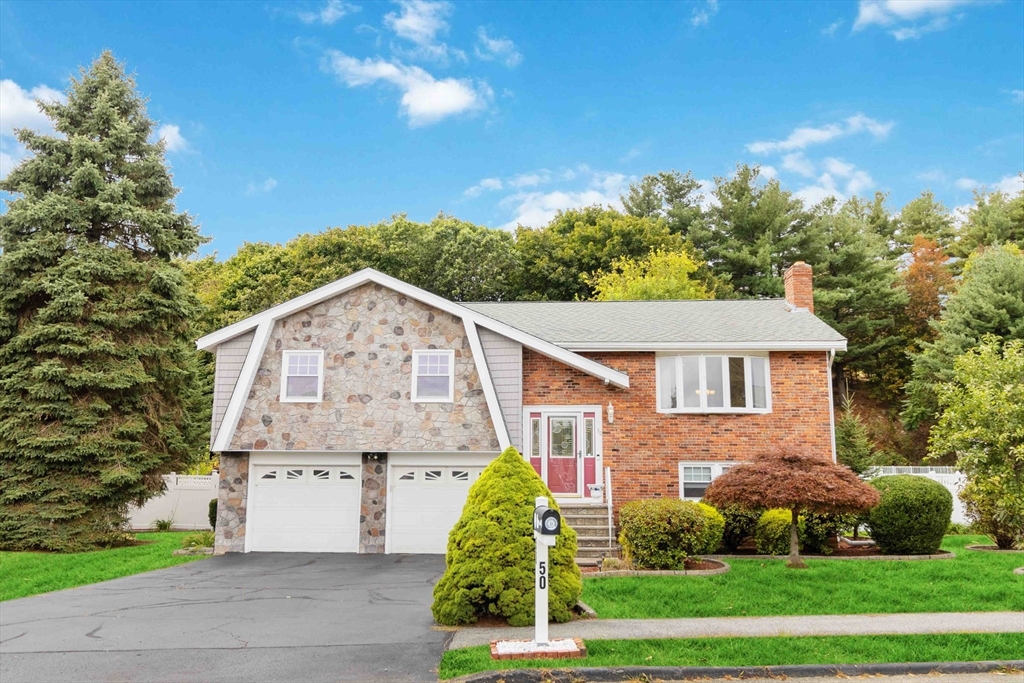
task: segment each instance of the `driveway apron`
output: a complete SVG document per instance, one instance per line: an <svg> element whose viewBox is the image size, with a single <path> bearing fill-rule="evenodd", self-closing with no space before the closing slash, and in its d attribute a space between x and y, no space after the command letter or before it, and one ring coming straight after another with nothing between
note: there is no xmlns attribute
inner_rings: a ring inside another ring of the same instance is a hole
<svg viewBox="0 0 1024 683"><path fill-rule="evenodd" d="M228 555L97 584L0 603L0 679L5 683L25 681L437 681L436 667L450 633L434 629L430 609L433 586L444 570L444 556L281 553L228 554Z"/></svg>

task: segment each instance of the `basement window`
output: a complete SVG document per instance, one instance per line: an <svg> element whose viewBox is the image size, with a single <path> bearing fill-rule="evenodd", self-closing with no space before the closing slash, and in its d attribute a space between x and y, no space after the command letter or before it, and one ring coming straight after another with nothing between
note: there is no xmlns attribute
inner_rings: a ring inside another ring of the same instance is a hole
<svg viewBox="0 0 1024 683"><path fill-rule="evenodd" d="M686 500L697 501L703 498L705 491L713 480L730 469L736 463L730 462L679 462L680 489L680 498Z"/></svg>

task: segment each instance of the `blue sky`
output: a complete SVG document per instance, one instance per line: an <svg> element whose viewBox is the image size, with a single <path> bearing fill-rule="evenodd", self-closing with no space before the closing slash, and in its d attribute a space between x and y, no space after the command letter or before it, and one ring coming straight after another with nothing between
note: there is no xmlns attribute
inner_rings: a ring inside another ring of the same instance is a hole
<svg viewBox="0 0 1024 683"><path fill-rule="evenodd" d="M135 73L167 145L182 208L194 214L213 241L204 249L226 258L245 240L284 241L300 233L379 221L399 211L424 221L443 211L489 226L541 225L560 207L613 203L631 180L662 169L690 170L702 181L729 174L737 162L759 163L807 200L885 190L895 208L929 188L950 208L968 203L975 184L1015 191L1024 165L1024 1L888 0L773 2L542 3L344 2L18 2L0 3L0 170L4 173L22 154L10 132L14 126L46 127L30 103L33 96L53 97L67 86L69 75L108 47Z"/></svg>

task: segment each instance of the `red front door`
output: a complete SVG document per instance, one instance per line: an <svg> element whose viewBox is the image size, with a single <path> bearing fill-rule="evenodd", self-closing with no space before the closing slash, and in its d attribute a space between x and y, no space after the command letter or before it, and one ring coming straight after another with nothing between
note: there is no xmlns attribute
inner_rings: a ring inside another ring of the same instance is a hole
<svg viewBox="0 0 1024 683"><path fill-rule="evenodd" d="M579 424L578 415L552 415L547 417L547 447L546 452L547 462L548 486L553 494L579 494L579 467L581 459Z"/></svg>

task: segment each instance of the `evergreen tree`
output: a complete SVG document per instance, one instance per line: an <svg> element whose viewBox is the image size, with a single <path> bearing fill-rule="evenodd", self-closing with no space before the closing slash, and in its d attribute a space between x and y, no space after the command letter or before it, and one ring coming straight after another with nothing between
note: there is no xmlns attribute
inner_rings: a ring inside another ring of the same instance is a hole
<svg viewBox="0 0 1024 683"><path fill-rule="evenodd" d="M197 305L182 272L171 259L191 253L203 242L189 214L176 212L173 201L176 191L164 162L164 144L148 142L154 127L133 82L108 51L71 83L66 103L40 103L41 110L51 119L58 134L51 137L20 129L18 139L33 154L9 173L0 188L15 195L0 220L0 524L0 548L75 551L122 541L128 503L142 502L161 489L161 474L183 464L189 455L190 419L185 408L194 360L189 324Z"/></svg>
<svg viewBox="0 0 1024 683"><path fill-rule="evenodd" d="M811 231L821 238L824 247L819 261L813 264L815 313L849 340L849 349L837 357L833 367L838 399L843 400L847 394L848 381L855 376L863 377L874 391L881 388L876 384L880 374L879 359L891 349L903 345L895 319L906 303L906 293L896 286L898 279L895 263L887 257L887 248L883 241L857 213L857 205L848 203L837 211L835 199L829 199L816 207Z"/></svg>
<svg viewBox="0 0 1024 683"><path fill-rule="evenodd" d="M671 231L686 238L692 226L702 219L700 184L689 171L685 175L673 170L644 176L640 181L630 184L628 194L619 196L626 211L631 216L661 218L667 222Z"/></svg>
<svg viewBox="0 0 1024 683"><path fill-rule="evenodd" d="M978 346L986 334L999 341L1024 339L1024 253L1014 244L980 250L966 261L962 283L950 298L937 324L937 336L934 342L924 343L922 352L914 356L912 378L907 385L907 398L902 419L912 429L920 424L934 422L938 409L936 398L936 384L952 381L954 360L963 353Z"/></svg>
<svg viewBox="0 0 1024 683"><path fill-rule="evenodd" d="M715 178L716 188L712 193L719 203L709 209L705 220L691 227L690 238L716 274L729 281L738 295L745 297L782 297L784 293L783 273L788 266L799 260L815 263L821 248L820 238L816 235L800 200L783 190L775 179L761 185L759 168L741 165L731 178Z"/></svg>
<svg viewBox="0 0 1024 683"><path fill-rule="evenodd" d="M849 395L843 400L841 413L836 421L835 429L836 451L837 461L859 474L865 471L870 465L874 449L870 440L867 428L854 411L853 396Z"/></svg>
<svg viewBox="0 0 1024 683"><path fill-rule="evenodd" d="M905 248L912 244L914 236L921 235L936 242L944 247L952 243L955 233L953 217L942 203L936 200L932 192L926 190L921 195L905 205L900 213L899 220L898 239Z"/></svg>
<svg viewBox="0 0 1024 683"><path fill-rule="evenodd" d="M984 193L976 192L974 196L975 203L968 212L965 222L960 228L958 238L950 247L951 255L962 258L968 256L980 246L994 246L1006 243L1013 243L1024 250L1024 190L1014 196L1001 192Z"/></svg>

